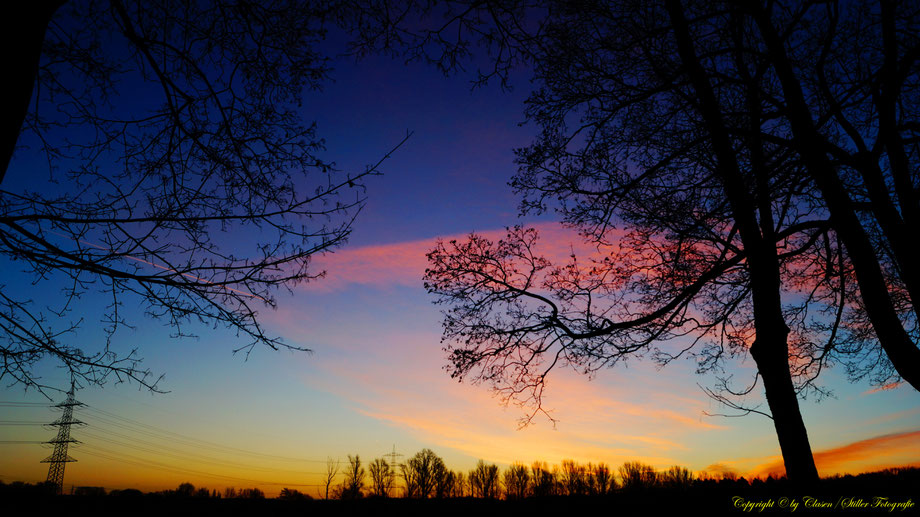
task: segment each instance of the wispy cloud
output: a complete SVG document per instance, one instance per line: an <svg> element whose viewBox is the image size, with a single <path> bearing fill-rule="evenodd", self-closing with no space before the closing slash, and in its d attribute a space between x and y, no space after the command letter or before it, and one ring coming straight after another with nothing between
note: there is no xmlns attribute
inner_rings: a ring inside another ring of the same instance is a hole
<svg viewBox="0 0 920 517"><path fill-rule="evenodd" d="M895 389L903 385L903 383L899 381L900 382L894 382L890 383L870 389L864 392L863 391L863 395L867 395Z"/></svg>
<svg viewBox="0 0 920 517"><path fill-rule="evenodd" d="M726 462L721 462L719 463L712 464L701 470L701 472L712 476L719 477L738 474L738 470Z"/></svg>
<svg viewBox="0 0 920 517"><path fill-rule="evenodd" d="M822 475L830 475L838 473L856 473L888 467L916 463L920 458L920 430L902 432L882 435L813 453L817 468ZM752 469L752 474L758 476L782 476L785 471L781 459L776 459Z"/></svg>
<svg viewBox="0 0 920 517"><path fill-rule="evenodd" d="M647 374L654 376L656 389L650 393L634 394L628 382L612 384L592 381L572 371L554 372L546 406L560 422L554 427L548 419L538 418L530 428L518 429L517 420L526 413L526 409L502 405L486 387L456 383L439 368L441 359L422 336L386 336L400 342L399 349L382 344L391 363L410 363L411 367L401 368L398 376L373 366L373 351L360 363L352 362L323 365L335 382L322 388L353 402L356 411L385 425L395 427L438 450L451 449L470 458L480 458L501 463L540 460L555 462L570 458L580 461L605 461L615 466L627 460L640 460L662 468L683 463L680 458L692 452L687 439L699 433L719 432L723 429L702 417L704 402L689 403L685 395L656 371L645 372L640 365L628 372L635 380Z"/></svg>
<svg viewBox="0 0 920 517"><path fill-rule="evenodd" d="M603 376L604 382L592 382L572 371L554 372L549 380L547 406L561 422L555 429L546 419L524 430L517 430L517 420L526 410L502 406L484 386L459 385L443 372L444 357L438 345L439 334L414 325L414 333L401 330L399 325L373 320L375 325L356 325L335 340L337 348L348 347L348 355L323 357L323 378L304 379L314 388L325 390L351 402L356 412L384 426L396 428L437 450L449 449L460 455L503 463L538 459L556 462L568 457L581 461L606 461L615 465L628 460L641 460L660 468L697 461L709 472L735 472L762 476L783 473L781 456L759 456L757 451L744 458L727 458L717 463L702 458L694 444L712 441L712 436L736 436L730 425L703 417L706 399L694 399L688 388L694 385L654 370L642 377L646 362L618 375ZM435 238L371 246L347 248L320 260L318 265L328 271L327 278L306 286L319 292L370 288L419 287L427 264L426 254L435 246ZM920 450L920 430L879 436L814 454L821 474L864 471L882 465L902 465L920 459L914 451ZM580 256L596 254L597 250L582 243L577 235L553 222L536 225L541 237L538 252L554 260L564 260L573 250ZM491 239L504 238L504 229L477 233ZM365 337L361 329L385 327L388 331ZM306 326L302 317L281 318L296 326ZM443 236L443 240L462 239L467 235ZM642 381L619 382L626 377Z"/></svg>
<svg viewBox="0 0 920 517"><path fill-rule="evenodd" d="M355 284L380 288L394 286L419 286L425 270L428 265L426 254L433 249L438 238L423 239L361 247L346 247L336 252L316 258L313 266L326 272L325 278L305 284L306 289L325 291L335 291ZM539 253L553 260L565 259L574 251L580 255L594 255L598 250L591 245L584 243L577 233L557 223L542 222L531 225L539 232L540 238L537 249ZM475 233L491 240L502 239L507 231L503 229L494 229ZM441 236L444 241L465 239L469 234Z"/></svg>

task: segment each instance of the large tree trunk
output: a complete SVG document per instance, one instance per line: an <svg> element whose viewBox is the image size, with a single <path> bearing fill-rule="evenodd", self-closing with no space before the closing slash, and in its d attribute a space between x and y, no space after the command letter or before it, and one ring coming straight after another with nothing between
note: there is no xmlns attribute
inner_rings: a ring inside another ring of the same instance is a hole
<svg viewBox="0 0 920 517"><path fill-rule="evenodd" d="M903 82L901 78L913 64L910 57L901 58L896 23L898 3L890 0L880 1L882 36L883 61L880 90L875 102L879 113L879 140L884 142L895 193L901 213L896 212L894 202L887 194L886 188L884 199L887 203L885 209L895 221L894 228L884 230L894 250L899 267L899 273L910 294L915 313L920 317L920 272L916 267L920 257L913 243L913 236L920 225L920 192L914 187L913 172L898 125L898 106L902 98ZM883 185L880 171L875 177ZM878 169L878 162L874 160L873 167Z"/></svg>
<svg viewBox="0 0 920 517"><path fill-rule="evenodd" d="M794 137L794 143L810 175L819 189L830 213L831 223L842 241L853 266L866 312L874 328L880 344L899 375L916 389L920 391L920 350L907 333L895 309L877 256L870 240L857 216L851 200L833 165L823 151L822 140L812 119L800 85L790 63L782 42L767 12L755 7L752 11L786 98L787 114Z"/></svg>
<svg viewBox="0 0 920 517"><path fill-rule="evenodd" d="M38 69L45 32L53 14L65 2L61 0L27 0L10 2L5 5L0 28L5 61L4 82L8 92L4 100L0 113L0 185L7 170L29 107Z"/></svg>
<svg viewBox="0 0 920 517"><path fill-rule="evenodd" d="M788 479L800 483L808 483L818 479L818 474L796 394L789 370L787 337L788 329L781 318L767 328L757 327L757 337L750 350L763 380L766 398L771 412Z"/></svg>
<svg viewBox="0 0 920 517"><path fill-rule="evenodd" d="M762 238L751 244L745 243L750 278L756 337L750 348L751 355L755 361L764 384L765 396L771 412L788 479L800 485L806 485L819 479L805 425L798 402L798 396L790 372L788 338L789 330L785 322L782 310L781 285L779 262L775 242L771 239Z"/></svg>
<svg viewBox="0 0 920 517"><path fill-rule="evenodd" d="M766 398L770 407L788 478L799 484L807 484L819 480L789 368L787 339L788 329L783 319L780 292L780 273L775 241L772 237L772 227L763 233L755 215L758 206L743 180L736 156L722 118L722 112L705 71L696 54L688 23L679 0L666 0L666 5L675 35L682 63L697 95L701 117L705 122L717 161L718 172L742 240L750 277L756 337L750 349L764 382Z"/></svg>

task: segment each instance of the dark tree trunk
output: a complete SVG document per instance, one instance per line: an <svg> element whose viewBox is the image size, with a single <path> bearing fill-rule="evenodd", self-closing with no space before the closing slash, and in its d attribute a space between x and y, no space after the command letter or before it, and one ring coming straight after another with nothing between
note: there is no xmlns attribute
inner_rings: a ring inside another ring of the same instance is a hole
<svg viewBox="0 0 920 517"><path fill-rule="evenodd" d="M769 406L784 462L787 478L798 483L809 483L818 479L818 475L804 422L799 408L797 395L792 380L789 368L787 339L788 329L781 316L772 324L757 326L756 339L750 350L763 381L765 394Z"/></svg>
<svg viewBox="0 0 920 517"><path fill-rule="evenodd" d="M708 78L696 54L686 18L679 0L665 0L675 35L680 58L698 98L700 113L704 120L716 155L718 172L721 180L743 243L751 285L756 338L751 347L751 352L764 383L765 393L772 415L788 478L801 485L818 481L818 476L789 368L787 339L788 329L783 319L780 292L780 276L776 245L772 237L772 223L767 223L768 228L764 236L755 215L758 205L744 183L734 151L722 118L721 110Z"/></svg>
<svg viewBox="0 0 920 517"><path fill-rule="evenodd" d="M0 112L0 123L2 127L0 135L0 185L7 170L29 107L38 69L45 32L53 14L65 2L58 0L26 0L10 2L5 5L0 28L5 65L4 82L8 92Z"/></svg>
<svg viewBox="0 0 920 517"><path fill-rule="evenodd" d="M901 97L902 73L898 52L897 30L895 25L896 7L895 2L885 0L880 2L882 34L881 43L884 59L880 72L879 90L874 100L878 115L878 140L884 144L897 203L892 198L879 164L879 158L872 153L864 158L856 160L870 199L873 213L890 245L897 267L898 274L909 294L915 315L920 318L920 271L915 267L920 260L914 238L920 219L917 192L913 185L911 167L898 126L898 104Z"/></svg>
<svg viewBox="0 0 920 517"><path fill-rule="evenodd" d="M788 336L789 331L782 314L781 282L775 242L762 239L752 246L745 245L750 275L756 337L750 348L751 355L755 361L764 384L765 396L769 406L784 462L787 477L801 486L817 481L819 478L803 418L799 407L797 393L791 377L789 361Z"/></svg>
<svg viewBox="0 0 920 517"><path fill-rule="evenodd" d="M830 213L831 223L842 241L853 266L866 312L874 328L880 344L899 375L916 389L920 391L920 350L905 330L894 306L877 256L870 240L857 216L851 200L833 165L823 151L822 140L810 116L810 112L800 85L790 64L783 44L767 13L755 7L752 12L785 95L788 115L796 146L810 175L819 189Z"/></svg>

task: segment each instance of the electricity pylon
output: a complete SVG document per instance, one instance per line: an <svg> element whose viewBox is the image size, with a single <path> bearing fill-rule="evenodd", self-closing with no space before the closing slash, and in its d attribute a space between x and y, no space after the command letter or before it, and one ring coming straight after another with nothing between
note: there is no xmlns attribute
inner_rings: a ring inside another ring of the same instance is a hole
<svg viewBox="0 0 920 517"><path fill-rule="evenodd" d="M67 455L69 444L80 442L70 437L70 430L72 425L83 425L84 423L73 418L73 408L85 405L75 400L73 385L65 401L54 406L63 409L63 415L49 425L59 428L55 438L44 443L53 444L54 448L52 454L40 462L50 463L48 473L47 482L53 484L57 494L62 494L64 473L66 463L77 461Z"/></svg>
<svg viewBox="0 0 920 517"><path fill-rule="evenodd" d="M396 459L405 455L396 452L395 443L393 446L392 452L382 455L385 457L389 458L389 464L394 473L398 464Z"/></svg>
<svg viewBox="0 0 920 517"><path fill-rule="evenodd" d="M396 452L396 448L394 443L392 452L382 455L389 459L389 464L390 468L389 471L391 487L391 490L395 490L397 487L397 482L398 478L397 469L398 464L397 459L405 455Z"/></svg>

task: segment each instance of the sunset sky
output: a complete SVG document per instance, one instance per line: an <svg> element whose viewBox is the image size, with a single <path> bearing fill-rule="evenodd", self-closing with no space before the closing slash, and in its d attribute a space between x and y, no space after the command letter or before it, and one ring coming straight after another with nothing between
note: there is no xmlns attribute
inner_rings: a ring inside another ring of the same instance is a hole
<svg viewBox="0 0 920 517"><path fill-rule="evenodd" d="M198 339L170 340L171 329L138 313L128 318L137 328L120 332L115 342L123 350L137 348L152 372L166 374L159 386L169 393L154 395L128 383L86 388L76 396L90 406L76 413L88 425L71 433L84 444L69 451L78 462L67 465L65 485L169 489L184 481L215 488L260 486L269 494L284 486L298 487L314 495L327 459L357 454L367 462L392 450L408 456L426 447L436 451L452 469L468 470L481 458L503 466L515 461L603 461L615 466L636 459L663 469L678 464L697 472L729 470L748 476L780 472L782 463L772 421L757 414L735 419L705 414L730 412L707 397L702 388L715 385L715 377L696 374L693 360L681 360L659 370L652 361L638 359L588 378L568 369L555 371L549 380L545 404L557 422L538 416L529 427L517 429L526 409L502 405L486 387L453 381L444 369L440 310L421 286L427 253L438 239L460 238L472 231L498 238L507 226L524 223L538 227L544 254L557 257L583 247L576 234L556 224L552 215L519 219L516 196L506 184L514 171L512 149L528 144L536 128L519 124L529 84L523 71L508 93L494 85L471 91L468 74L445 77L432 68L378 57L355 62L340 58L325 91L308 94L303 117L315 121L328 146L325 155L345 171L360 171L386 153L410 131L414 134L383 167L385 174L368 181L368 201L345 248L315 260L327 277L278 295L279 309L261 311L262 322L292 344L313 349L313 354L255 349L248 358L230 352L245 343L226 330L201 326ZM843 371L829 370L820 380L835 396L801 403L819 473L860 472L893 466L920 465L920 395L907 385L878 389L866 383L847 383ZM51 453L40 445L5 442L49 440L55 431L31 424L0 426L0 481L42 481L48 465L38 462ZM0 420L7 422L49 422L58 416L37 392L4 386L0 398ZM83 339L90 350L98 336L93 309L106 301L86 296ZM18 265L2 262L3 284L26 290L30 279L13 274ZM731 365L735 378L746 383L755 370L751 359ZM22 185L30 175L27 167L12 165L9 182ZM41 370L47 382L64 386L66 380L48 363ZM34 299L53 298L57 290L40 283ZM758 393L744 402L766 407Z"/></svg>

